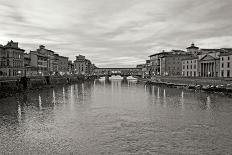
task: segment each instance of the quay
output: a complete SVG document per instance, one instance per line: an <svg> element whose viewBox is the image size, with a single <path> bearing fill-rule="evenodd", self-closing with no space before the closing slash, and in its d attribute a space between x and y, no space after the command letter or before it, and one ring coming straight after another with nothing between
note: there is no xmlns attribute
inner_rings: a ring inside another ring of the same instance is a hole
<svg viewBox="0 0 232 155"><path fill-rule="evenodd" d="M232 78L212 78L194 77L195 78L187 77L153 77L150 79L146 79L145 82L148 85L152 85L165 86L173 88L180 88L192 90L200 90L208 92L217 92L222 93L227 95L232 96Z"/></svg>
<svg viewBox="0 0 232 155"><path fill-rule="evenodd" d="M76 75L74 76L69 75L65 76L41 76L21 77L14 77L0 78L0 98L4 98L7 97L12 96L17 93L27 91L39 89L48 88L54 87L58 85L66 85L81 82L92 80L96 79L97 77L93 75L92 76Z"/></svg>

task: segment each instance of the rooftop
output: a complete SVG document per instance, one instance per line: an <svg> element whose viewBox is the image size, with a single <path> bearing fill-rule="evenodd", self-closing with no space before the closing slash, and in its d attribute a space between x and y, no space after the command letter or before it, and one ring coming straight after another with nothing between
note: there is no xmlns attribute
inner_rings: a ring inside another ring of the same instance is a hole
<svg viewBox="0 0 232 155"><path fill-rule="evenodd" d="M221 52L219 56L227 56L232 55L232 50L230 51Z"/></svg>
<svg viewBox="0 0 232 155"><path fill-rule="evenodd" d="M196 56L190 56L190 57L182 59L183 60L191 60L198 59L198 57Z"/></svg>
<svg viewBox="0 0 232 155"><path fill-rule="evenodd" d="M199 47L196 47L194 43L192 43L191 46L186 48L187 49L199 49Z"/></svg>
<svg viewBox="0 0 232 155"><path fill-rule="evenodd" d="M160 55L165 55L170 54L170 52L166 52L163 50L162 52L156 53L149 56L150 57Z"/></svg>

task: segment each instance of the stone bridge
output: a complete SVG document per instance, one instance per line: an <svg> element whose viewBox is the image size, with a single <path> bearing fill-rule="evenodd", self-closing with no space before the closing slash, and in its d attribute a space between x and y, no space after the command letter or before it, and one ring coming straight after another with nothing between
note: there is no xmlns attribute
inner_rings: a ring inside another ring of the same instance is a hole
<svg viewBox="0 0 232 155"><path fill-rule="evenodd" d="M95 68L94 71L94 75L98 76L99 77L107 77L107 78L116 75L114 76L119 75L123 77L133 76L134 77L138 76L140 77L142 76L141 71L141 69L139 68Z"/></svg>

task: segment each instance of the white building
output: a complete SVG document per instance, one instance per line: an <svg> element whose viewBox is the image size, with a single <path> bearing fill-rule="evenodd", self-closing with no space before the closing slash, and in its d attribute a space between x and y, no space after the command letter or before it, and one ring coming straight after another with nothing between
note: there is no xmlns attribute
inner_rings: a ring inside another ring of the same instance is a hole
<svg viewBox="0 0 232 155"><path fill-rule="evenodd" d="M220 77L232 77L232 48L231 50L229 49L227 50L225 50L225 52L220 54Z"/></svg>
<svg viewBox="0 0 232 155"><path fill-rule="evenodd" d="M182 61L182 76L189 77L194 77L199 76L198 71L198 57L193 57L195 56L187 58L183 60Z"/></svg>

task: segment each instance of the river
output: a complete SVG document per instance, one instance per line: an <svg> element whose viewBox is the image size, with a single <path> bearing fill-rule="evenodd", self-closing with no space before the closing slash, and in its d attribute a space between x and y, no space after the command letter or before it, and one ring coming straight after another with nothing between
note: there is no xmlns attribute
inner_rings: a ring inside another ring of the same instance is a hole
<svg viewBox="0 0 232 155"><path fill-rule="evenodd" d="M151 86L147 86L137 83L136 80L127 80L111 79L109 82L102 79L92 82L88 82L65 86L59 86L58 87L19 94L14 97L0 99L0 154L104 154L116 154L120 155L127 154L226 154L231 154L232 150L232 98L216 94L209 94L173 88Z"/></svg>

